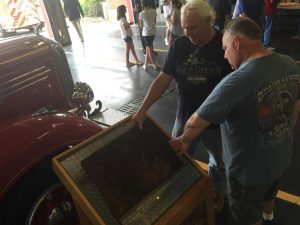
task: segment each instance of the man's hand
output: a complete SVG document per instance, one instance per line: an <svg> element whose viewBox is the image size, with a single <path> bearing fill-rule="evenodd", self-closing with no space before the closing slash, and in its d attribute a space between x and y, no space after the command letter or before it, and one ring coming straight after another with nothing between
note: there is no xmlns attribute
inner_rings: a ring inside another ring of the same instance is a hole
<svg viewBox="0 0 300 225"><path fill-rule="evenodd" d="M138 111L132 116L132 120L138 124L139 129L143 129L143 123L145 119L145 113L144 113L139 110L140 111Z"/></svg>
<svg viewBox="0 0 300 225"><path fill-rule="evenodd" d="M185 153L186 152L188 148L190 143L184 142L183 138L184 137L180 136L176 138L171 140L169 143L171 147L176 153L181 154Z"/></svg>
<svg viewBox="0 0 300 225"><path fill-rule="evenodd" d="M182 135L174 139L169 142L170 145L174 151L180 154L186 152L189 146L193 141L193 140L199 136L202 132L210 123L206 121L199 116L195 113L190 117L185 125L184 131Z"/></svg>

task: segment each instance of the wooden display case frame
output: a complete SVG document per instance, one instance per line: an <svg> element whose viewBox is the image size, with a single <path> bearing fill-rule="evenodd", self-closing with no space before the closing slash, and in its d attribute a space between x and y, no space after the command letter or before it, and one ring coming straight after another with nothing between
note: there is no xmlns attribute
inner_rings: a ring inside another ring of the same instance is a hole
<svg viewBox="0 0 300 225"><path fill-rule="evenodd" d="M213 204L213 199L212 180L202 168L192 159L186 154L182 156L191 163L199 172L202 176L181 196L157 219L153 225L184 225L184 221L196 210L199 205L204 205L204 211L205 218L198 218L199 220L193 224L202 225L214 225L215 223ZM70 193L74 202L75 207L82 225L108 225L86 197L61 163L65 159L72 156L74 152L78 152L83 147L109 132L117 127L121 126L126 123L132 123L131 119L127 118L108 128L102 132L86 140L72 148L64 152L53 158L52 163L54 171ZM163 134L169 136L149 117L146 118L149 119L159 127L163 133Z"/></svg>

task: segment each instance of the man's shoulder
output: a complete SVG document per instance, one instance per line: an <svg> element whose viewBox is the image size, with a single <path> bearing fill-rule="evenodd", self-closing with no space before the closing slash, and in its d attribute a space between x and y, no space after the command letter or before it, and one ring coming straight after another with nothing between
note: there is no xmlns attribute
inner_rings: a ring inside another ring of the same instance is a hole
<svg viewBox="0 0 300 225"><path fill-rule="evenodd" d="M300 69L298 63L291 57L287 55L281 54L277 54L278 56L282 58L288 67L293 67L299 74Z"/></svg>
<svg viewBox="0 0 300 225"><path fill-rule="evenodd" d="M189 39L189 38L184 35L181 36L177 38L176 39L174 43L174 47L176 48L180 48L179 47L181 48L184 47L188 45L193 45Z"/></svg>

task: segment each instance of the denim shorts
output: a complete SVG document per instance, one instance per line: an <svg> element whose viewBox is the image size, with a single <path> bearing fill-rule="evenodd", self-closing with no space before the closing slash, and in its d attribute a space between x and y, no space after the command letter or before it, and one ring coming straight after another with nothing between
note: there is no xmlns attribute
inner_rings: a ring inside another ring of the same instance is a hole
<svg viewBox="0 0 300 225"><path fill-rule="evenodd" d="M131 43L132 41L132 37L131 36L127 36L122 39L127 43Z"/></svg>
<svg viewBox="0 0 300 225"><path fill-rule="evenodd" d="M154 39L155 36L153 35L151 36L143 36L143 37L146 47L151 47L149 48L153 47L153 43Z"/></svg>
<svg viewBox="0 0 300 225"><path fill-rule="evenodd" d="M280 178L273 182L269 187L249 188L243 185L238 181L227 174L227 192L228 200L234 222L239 225L248 225L254 223L258 221L262 218L263 213L262 206L262 202L271 200L275 198L278 191Z"/></svg>

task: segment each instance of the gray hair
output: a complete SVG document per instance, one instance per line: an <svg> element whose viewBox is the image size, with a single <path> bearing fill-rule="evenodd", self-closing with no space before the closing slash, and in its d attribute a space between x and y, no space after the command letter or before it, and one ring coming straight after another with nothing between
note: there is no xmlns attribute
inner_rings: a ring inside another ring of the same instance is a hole
<svg viewBox="0 0 300 225"><path fill-rule="evenodd" d="M235 36L240 35L252 40L261 40L262 38L262 31L261 29L256 22L248 17L237 17L229 22L226 26L224 30L224 33L226 33L230 35L231 36Z"/></svg>
<svg viewBox="0 0 300 225"><path fill-rule="evenodd" d="M184 16L185 16L192 12L196 12L203 18L210 18L210 22L213 26L215 19L215 13L211 6L209 5L207 1L201 0L188 0L185 5L181 8L181 15Z"/></svg>

